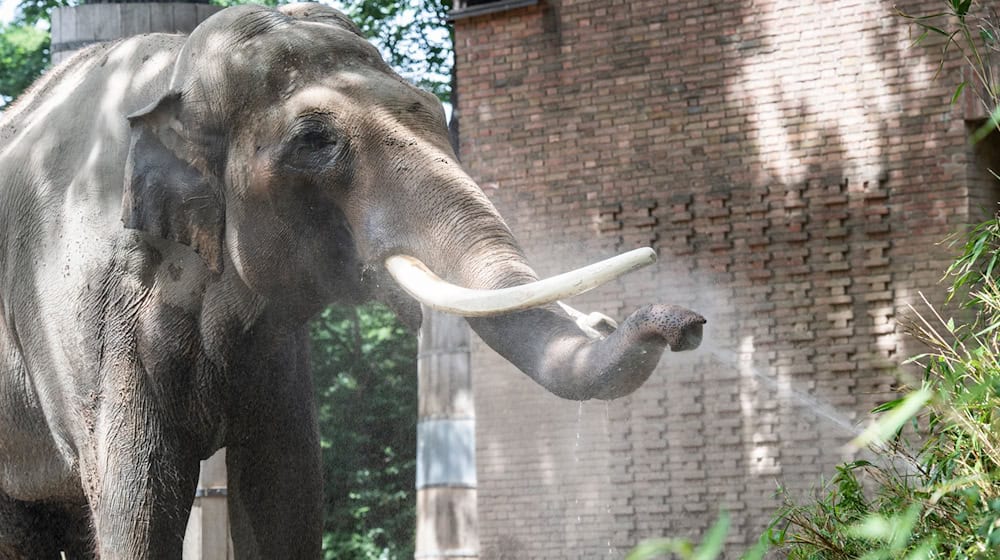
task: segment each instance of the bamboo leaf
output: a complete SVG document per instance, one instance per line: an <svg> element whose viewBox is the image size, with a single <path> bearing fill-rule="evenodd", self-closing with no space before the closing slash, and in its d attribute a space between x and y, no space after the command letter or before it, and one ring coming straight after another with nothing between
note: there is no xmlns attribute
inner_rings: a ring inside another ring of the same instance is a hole
<svg viewBox="0 0 1000 560"><path fill-rule="evenodd" d="M985 123L976 130L972 135L970 139L973 144L978 143L997 127L998 123L1000 123L1000 106L997 106L992 112Z"/></svg>
<svg viewBox="0 0 1000 560"><path fill-rule="evenodd" d="M869 515L859 523L851 526L846 530L847 534L853 537L887 543L892 539L893 527L889 519L879 515Z"/></svg>
<svg viewBox="0 0 1000 560"><path fill-rule="evenodd" d="M764 556L770 548L769 541L769 534L765 533L750 550L745 553L739 560L763 560Z"/></svg>
<svg viewBox="0 0 1000 560"><path fill-rule="evenodd" d="M963 80L957 87L951 99L950 105L954 105L957 101L962 92L969 82Z"/></svg>
<svg viewBox="0 0 1000 560"><path fill-rule="evenodd" d="M897 408L904 400L902 397L901 398L892 400L877 406L870 411L873 413L882 413Z"/></svg>
<svg viewBox="0 0 1000 560"><path fill-rule="evenodd" d="M926 20L935 19L951 15L947 12L941 12L920 16L915 16L907 14L896 7L897 15L906 19L913 20L917 22Z"/></svg>
<svg viewBox="0 0 1000 560"><path fill-rule="evenodd" d="M721 553L730 522L728 513L722 512L715 524L711 527L700 545L692 556L692 560L715 560Z"/></svg>
<svg viewBox="0 0 1000 560"><path fill-rule="evenodd" d="M852 537L884 543L889 549L884 552L897 553L905 549L910 539L911 533L919 517L921 509L921 505L912 505L900 514L887 517L874 514L866 516L863 520L847 528L846 533Z"/></svg>
<svg viewBox="0 0 1000 560"><path fill-rule="evenodd" d="M918 22L917 25L926 30L932 32L939 34L946 37L950 37L954 35L953 33L949 33L938 27L928 24L922 22Z"/></svg>
<svg viewBox="0 0 1000 560"><path fill-rule="evenodd" d="M934 557L935 549L935 543L932 541L928 541L922 543L906 556L905 560L929 560Z"/></svg>
<svg viewBox="0 0 1000 560"><path fill-rule="evenodd" d="M903 426L908 421L918 413L921 409L932 397L933 393L928 388L922 388L908 394L895 406L872 424L857 437L848 444L855 448L864 448L870 445L884 443L890 440Z"/></svg>
<svg viewBox="0 0 1000 560"><path fill-rule="evenodd" d="M685 558L689 558L693 550L693 546L691 542L684 539L670 538L661 538L659 539L650 539L640 542L625 558L625 560L647 560L667 554L674 554Z"/></svg>
<svg viewBox="0 0 1000 560"><path fill-rule="evenodd" d="M986 328L982 330L975 333L974 337L979 337L989 333L995 330L1000 326L1000 322L992 324Z"/></svg>

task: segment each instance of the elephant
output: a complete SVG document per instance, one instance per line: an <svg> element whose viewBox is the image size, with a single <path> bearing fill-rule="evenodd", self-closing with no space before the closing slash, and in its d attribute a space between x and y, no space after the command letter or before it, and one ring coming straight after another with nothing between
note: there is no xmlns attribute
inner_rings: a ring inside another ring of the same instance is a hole
<svg viewBox="0 0 1000 560"><path fill-rule="evenodd" d="M344 14L317 4L292 4L276 9L246 5L218 11L188 35L152 34L89 47L42 77L0 120L0 557L129 559L178 558L202 459L226 446L232 538L237 558L319 558L321 554L321 464L308 355L307 320L328 305L382 301L413 329L435 297L420 295L421 284L440 291L438 300L496 293L518 298L538 280L508 226L454 155L440 101L399 77ZM568 399L613 399L629 393L645 382L664 352L698 347L705 318L681 306L653 304L639 308L612 332L590 337L553 303L560 295L537 302L466 311L456 308L483 341L550 392Z"/></svg>

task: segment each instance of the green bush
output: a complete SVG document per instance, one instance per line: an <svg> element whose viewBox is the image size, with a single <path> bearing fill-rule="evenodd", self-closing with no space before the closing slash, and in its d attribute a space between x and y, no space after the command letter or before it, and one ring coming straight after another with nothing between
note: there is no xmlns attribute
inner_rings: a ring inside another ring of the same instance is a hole
<svg viewBox="0 0 1000 560"><path fill-rule="evenodd" d="M0 77L0 106L10 102L27 88L44 70L48 62L49 33L32 25L18 24L0 26Z"/></svg>
<svg viewBox="0 0 1000 560"><path fill-rule="evenodd" d="M856 441L870 445L880 458L879 464L861 460L840 466L824 495L814 503L799 506L786 496L786 505L771 528L771 537L793 560L878 559L1000 559L1000 288L994 278L1000 258L1000 223L996 218L973 229L963 248L963 254L948 271L952 281L951 295L961 297L969 315L961 323L941 317L933 308L918 316L911 333L927 345L927 352L910 360L923 368L922 386L876 410L883 417ZM908 423L915 427L910 432L919 443L914 451L903 434Z"/></svg>
<svg viewBox="0 0 1000 560"><path fill-rule="evenodd" d="M722 552L730 521L728 513L722 512L717 520L704 536L700 544L681 538L662 538L645 540L630 551L624 560L654 560L663 558L669 555L685 560L715 560ZM755 546L740 558L744 560L761 560L768 549L768 539L761 538Z"/></svg>
<svg viewBox="0 0 1000 560"><path fill-rule="evenodd" d="M879 458L878 464L861 460L842 465L822 496L813 503L798 506L786 494L786 505L772 525L768 535L792 560L875 559L1000 559L1000 291L996 279L1000 262L1000 222L995 218L974 228L964 239L961 254L945 275L952 280L948 300L961 302L964 313L961 320L945 319L930 305L918 317L910 332L927 346L927 352L910 360L921 366L924 379L905 396L875 409L882 417L854 442L859 446L870 446ZM942 12L917 17L901 13L921 31L914 44L933 34L943 38L942 67L950 50L960 53L971 76L957 86L951 102L955 103L967 88L981 101L988 118L971 136L976 142L992 132L1000 121L1000 88L992 61L1000 51L1000 21L995 10L968 0L946 0ZM909 431L918 442L914 447L902 435L907 424L915 426Z"/></svg>

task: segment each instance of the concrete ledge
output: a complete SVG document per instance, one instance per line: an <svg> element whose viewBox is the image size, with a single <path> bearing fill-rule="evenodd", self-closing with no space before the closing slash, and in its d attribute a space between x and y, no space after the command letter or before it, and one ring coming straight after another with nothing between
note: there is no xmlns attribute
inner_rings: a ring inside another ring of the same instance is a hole
<svg viewBox="0 0 1000 560"><path fill-rule="evenodd" d="M451 11L448 16L449 21L453 21L461 19L466 19L509 10L537 5L540 0L500 0L492 3L471 6Z"/></svg>

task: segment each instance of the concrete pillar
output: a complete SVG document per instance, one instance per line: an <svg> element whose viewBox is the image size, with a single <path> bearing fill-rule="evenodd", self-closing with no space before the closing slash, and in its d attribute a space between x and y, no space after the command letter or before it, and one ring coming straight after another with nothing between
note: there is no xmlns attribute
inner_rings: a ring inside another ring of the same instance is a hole
<svg viewBox="0 0 1000 560"><path fill-rule="evenodd" d="M225 459L225 449L221 449L214 455L202 463L196 494L184 539L183 560L234 560L234 555L230 535L227 496L227 477Z"/></svg>
<svg viewBox="0 0 1000 560"><path fill-rule="evenodd" d="M86 3L78 6L57 8L52 11L51 24L51 52L53 64L58 64L81 48L94 43L118 39L135 35L154 32L177 33L189 33L202 21L222 8L208 4L207 0L203 3L188 2L144 3Z"/></svg>
<svg viewBox="0 0 1000 560"><path fill-rule="evenodd" d="M416 487L417 498L415 558L422 560L475 560L479 554L476 479L474 402L472 395L469 344L469 328L462 318L442 314L423 308L424 317L419 337L418 376L418 426Z"/></svg>

